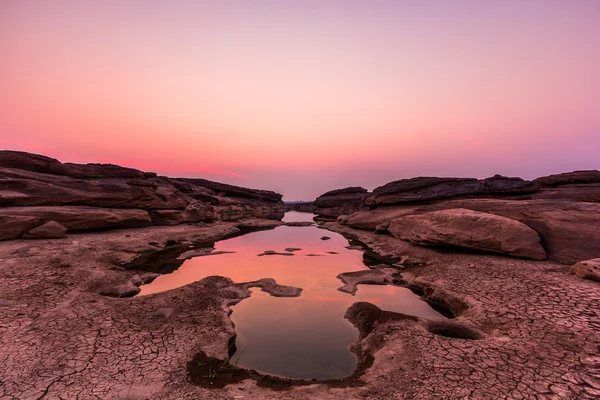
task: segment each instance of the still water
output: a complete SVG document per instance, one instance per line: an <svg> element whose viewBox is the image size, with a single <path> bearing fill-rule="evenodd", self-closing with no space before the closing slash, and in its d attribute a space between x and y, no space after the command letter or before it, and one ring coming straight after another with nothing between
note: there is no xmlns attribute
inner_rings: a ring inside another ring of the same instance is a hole
<svg viewBox="0 0 600 400"><path fill-rule="evenodd" d="M355 296L338 291L343 284L336 276L341 273L369 269L363 264L362 251L347 249L348 241L341 235L312 226L304 227L281 226L272 230L252 233L216 243L215 250L233 253L192 258L171 274L162 275L150 284L142 286L140 296L176 288L212 275L229 277L236 282L254 281L263 278L274 278L279 284L299 287L304 290L299 298L275 298L255 288L251 297L232 307L231 318L235 325L237 350L231 360L239 366L270 374L293 378L316 379L340 378L352 374L357 364L357 356L349 350L349 345L358 339L358 330L344 318L345 310L357 301L367 301L385 310L428 318L445 318L408 289L394 286L360 285ZM286 222L312 220L312 214L290 212L283 218ZM267 250L286 253L285 248L300 248L290 256L275 255L257 256ZM322 240L322 236L329 236L330 240Z"/></svg>

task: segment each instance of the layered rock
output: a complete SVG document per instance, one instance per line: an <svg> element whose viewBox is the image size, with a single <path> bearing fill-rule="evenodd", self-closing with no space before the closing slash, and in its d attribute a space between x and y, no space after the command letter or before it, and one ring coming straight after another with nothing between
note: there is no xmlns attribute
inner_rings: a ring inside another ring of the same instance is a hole
<svg viewBox="0 0 600 400"><path fill-rule="evenodd" d="M600 202L600 171L590 170L586 171L577 171L541 177L534 180L534 182L542 186L542 190L533 197L541 199L566 199L574 201L593 202Z"/></svg>
<svg viewBox="0 0 600 400"><path fill-rule="evenodd" d="M363 202L369 195L367 189L360 187L348 187L346 188L333 190L323 194L313 201L313 208L315 213L322 217L335 218L340 215L347 214L357 211L363 206Z"/></svg>
<svg viewBox="0 0 600 400"><path fill-rule="evenodd" d="M0 240L13 239L19 237L30 230L42 225L42 220L37 217L24 215L15 215L10 213L6 215L0 214ZM3 211L0 208L0 213Z"/></svg>
<svg viewBox="0 0 600 400"><path fill-rule="evenodd" d="M491 214L459 208L404 216L391 220L388 230L395 237L415 244L427 246L456 246L465 248L506 254L526 258L541 260L546 259L546 253L541 245L538 233L524 224L512 219Z"/></svg>
<svg viewBox="0 0 600 400"><path fill-rule="evenodd" d="M487 179L422 177L395 181L377 188L365 198L363 207L354 212L332 209L328 216L340 212L336 215L338 223L357 229L364 229L384 233L388 231L391 221L399 218L436 211L460 208L497 215L517 221L536 231L550 260L568 264L600 256L600 204L600 171L576 171L568 173L546 176L531 181L497 175Z"/></svg>
<svg viewBox="0 0 600 400"><path fill-rule="evenodd" d="M405 216L416 215L433 211L457 208L463 208L498 215L518 221L535 230L540 236L549 259L567 264L600 256L600 238L598 234L600 223L600 204L585 202L576 202L565 200L551 200L467 199L455 199L424 205L398 206L381 207L373 210L365 209L343 218L344 223L350 227L375 231L382 224Z"/></svg>
<svg viewBox="0 0 600 400"><path fill-rule="evenodd" d="M0 208L0 218L11 215L30 218L35 216L40 224L54 221L65 227L70 231L75 231L142 227L151 225L152 221L147 211L138 209L118 209L80 206L42 206L38 207L14 207Z"/></svg>
<svg viewBox="0 0 600 400"><path fill-rule="evenodd" d="M13 151L0 151L0 216L7 222L0 227L0 240L21 237L26 231L53 220L70 230L79 230L135 227L151 225L172 225L180 223L219 220L235 220L251 217L280 219L286 210L279 194L270 191L250 189L199 179L175 179L158 176L154 173L108 164L81 164L61 163L57 160L45 156Z"/></svg>
<svg viewBox="0 0 600 400"><path fill-rule="evenodd" d="M540 190L540 186L536 183L513 177L496 176L482 180L471 178L453 178L419 177L391 182L373 190L373 194L365 200L365 204L372 207L382 205L422 202L458 197L473 196L508 195L521 195L534 193Z"/></svg>

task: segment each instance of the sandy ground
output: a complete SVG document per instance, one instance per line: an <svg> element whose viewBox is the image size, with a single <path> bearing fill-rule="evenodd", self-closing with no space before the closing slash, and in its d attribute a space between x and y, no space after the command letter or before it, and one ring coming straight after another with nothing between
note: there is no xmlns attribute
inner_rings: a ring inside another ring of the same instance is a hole
<svg viewBox="0 0 600 400"><path fill-rule="evenodd" d="M413 246L390 237L328 223L324 227L362 241L378 254L405 264L396 276L431 303L445 306L457 317L442 326L417 318L406 318L362 304L351 307L347 317L360 328L361 338L352 346L362 360L358 373L347 382L272 386L251 375L218 389L191 382L188 365L200 353L224 359L234 332L227 308L249 295L248 287L259 286L275 296L298 296L296 288L283 287L268 279L244 285L224 278L209 278L174 290L141 297L113 298L98 294L108 285L128 285L139 272L118 265L135 266L164 252L209 246L214 241L240 233L234 222L73 234L60 240L8 241L0 244L0 399L366 399L473 399L530 398L585 399L600 398L600 283L576 278L565 265L475 253L444 252ZM274 226L273 222L245 222L241 229Z"/></svg>

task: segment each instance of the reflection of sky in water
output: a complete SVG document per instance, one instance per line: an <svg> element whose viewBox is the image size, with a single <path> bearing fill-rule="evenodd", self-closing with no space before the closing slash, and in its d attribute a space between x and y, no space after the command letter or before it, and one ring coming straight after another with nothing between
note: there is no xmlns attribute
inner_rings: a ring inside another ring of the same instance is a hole
<svg viewBox="0 0 600 400"><path fill-rule="evenodd" d="M285 213L284 218L281 220L284 222L302 222L306 221L313 222L313 218L315 217L315 214L310 213L293 211L290 211Z"/></svg>
<svg viewBox="0 0 600 400"><path fill-rule="evenodd" d="M367 269L362 262L362 252L344 248L349 244L341 235L314 227L290 227L282 226L273 230L257 232L216 243L216 250L236 252L231 254L199 257L186 261L178 270L158 278L151 284L142 286L142 295L168 290L214 275L226 276L237 282L253 281L263 278L274 278L278 283L302 288L303 292L299 298L275 298L255 288L251 297L234 306L231 317L238 335L236 342L238 350L233 360L239 358L239 366L288 377L326 379L346 376L352 373L356 365L356 356L348 350L348 346L357 339L357 330L343 317L347 308L356 301L368 301L383 309L428 318L444 318L407 289L393 286L360 285L355 297L338 291L342 283L336 276L340 273ZM283 252L286 247L302 248L292 256L256 256L266 250ZM330 236L330 240L322 241L321 236ZM319 257L305 256L311 254L324 254ZM340 254L325 254L329 250Z"/></svg>

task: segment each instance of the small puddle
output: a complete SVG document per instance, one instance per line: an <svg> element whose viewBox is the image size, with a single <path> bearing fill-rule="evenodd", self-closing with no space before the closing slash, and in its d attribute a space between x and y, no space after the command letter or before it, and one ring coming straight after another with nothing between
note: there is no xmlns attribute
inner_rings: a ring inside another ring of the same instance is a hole
<svg viewBox="0 0 600 400"><path fill-rule="evenodd" d="M347 249L348 241L341 235L312 226L304 227L281 226L272 230L253 233L215 243L215 251L234 252L207 257L198 257L185 261L181 267L170 274L160 276L150 284L141 286L140 295L146 295L179 287L212 275L226 276L236 282L254 281L263 278L273 278L280 284L303 288L302 296L294 298L273 297L259 290L252 290L251 297L232 307L231 318L235 325L236 337L236 351L231 358L231 364L265 373L290 378L327 380L351 376L357 365L357 356L349 350L349 345L358 339L358 330L343 317L347 308L357 301L371 302L384 310L433 319L445 318L408 289L394 286L370 285L359 285L355 296L338 291L343 284L336 276L341 273L368 269L363 262L363 253L359 250ZM283 220L287 222L312 221L313 214L288 211ZM284 254L286 248L295 250L292 256L271 255L257 256L269 250ZM330 240L322 240L322 236L329 236Z"/></svg>

